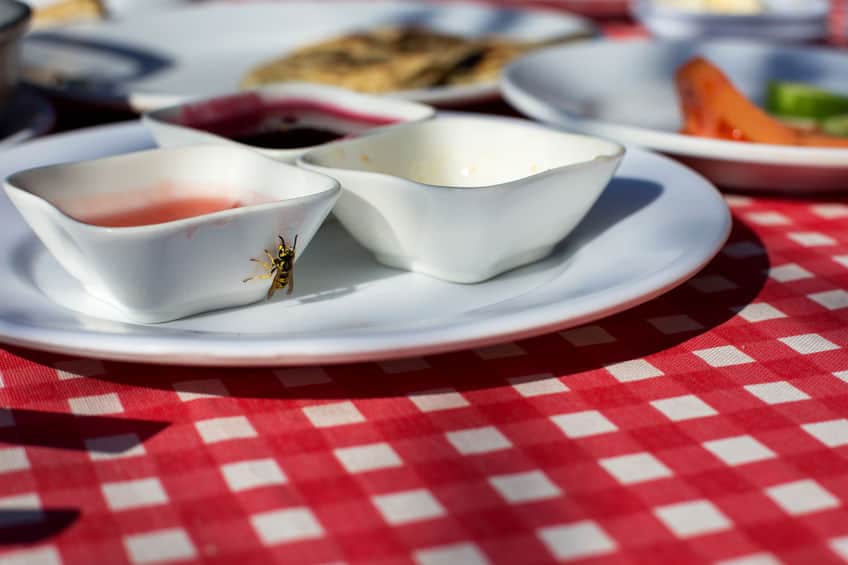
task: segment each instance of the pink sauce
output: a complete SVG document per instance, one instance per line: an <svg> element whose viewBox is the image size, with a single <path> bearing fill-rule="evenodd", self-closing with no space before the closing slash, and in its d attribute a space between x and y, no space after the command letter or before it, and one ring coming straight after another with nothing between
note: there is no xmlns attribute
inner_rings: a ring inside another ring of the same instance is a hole
<svg viewBox="0 0 848 565"><path fill-rule="evenodd" d="M129 227L163 223L240 207L243 205L230 199L222 197L183 197L159 202L146 206L92 217L78 218L79 220L89 224L106 227Z"/></svg>
<svg viewBox="0 0 848 565"><path fill-rule="evenodd" d="M276 101L269 101L254 93L245 93L205 102L188 105L183 108L177 121L181 125L206 131L252 145L274 148L291 148L311 146L349 135L356 135L370 128L397 123L399 119L356 112L330 104L306 99L291 99Z"/></svg>

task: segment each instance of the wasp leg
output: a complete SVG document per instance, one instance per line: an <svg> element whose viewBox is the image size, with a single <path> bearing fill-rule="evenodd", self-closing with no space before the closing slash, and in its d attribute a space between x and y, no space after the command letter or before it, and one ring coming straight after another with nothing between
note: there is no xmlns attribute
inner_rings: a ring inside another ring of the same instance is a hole
<svg viewBox="0 0 848 565"><path fill-rule="evenodd" d="M243 279L242 283L255 279L266 280L274 276L270 273L260 275L256 275Z"/></svg>

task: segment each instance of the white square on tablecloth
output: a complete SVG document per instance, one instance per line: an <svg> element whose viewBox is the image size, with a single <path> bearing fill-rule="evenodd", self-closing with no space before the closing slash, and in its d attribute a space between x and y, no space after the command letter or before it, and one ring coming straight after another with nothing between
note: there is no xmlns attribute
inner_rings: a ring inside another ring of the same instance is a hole
<svg viewBox="0 0 848 565"><path fill-rule="evenodd" d="M418 489L381 495L372 497L372 501L387 523L394 525L404 524L444 516L446 511L439 501L426 489Z"/></svg>
<svg viewBox="0 0 848 565"><path fill-rule="evenodd" d="M709 451L727 465L732 466L742 465L754 462L775 458L776 453L748 434L736 436L708 441L703 443L703 447Z"/></svg>
<svg viewBox="0 0 848 565"><path fill-rule="evenodd" d="M13 472L30 468L30 464L25 449L21 447L12 447L0 449L0 473Z"/></svg>
<svg viewBox="0 0 848 565"><path fill-rule="evenodd" d="M807 297L811 300L819 304L826 309L831 311L848 307L848 293L847 291L840 289L835 290L810 294Z"/></svg>
<svg viewBox="0 0 848 565"><path fill-rule="evenodd" d="M793 232L786 235L789 239L804 247L828 246L836 244L836 240L820 232Z"/></svg>
<svg viewBox="0 0 848 565"><path fill-rule="evenodd" d="M754 323L776 319L787 318L786 314L769 304L764 302L758 302L749 304L737 310L737 315L749 322Z"/></svg>
<svg viewBox="0 0 848 565"><path fill-rule="evenodd" d="M836 256L833 256L832 259L836 262L840 264L845 267L848 267L848 255L840 255Z"/></svg>
<svg viewBox="0 0 848 565"><path fill-rule="evenodd" d="M292 388L330 383L332 381L324 369L317 367L296 367L298 368L280 369L272 371L278 380L287 388Z"/></svg>
<svg viewBox="0 0 848 565"><path fill-rule="evenodd" d="M839 500L817 482L811 478L768 487L765 492L774 502L790 515L800 515L838 507L840 504Z"/></svg>
<svg viewBox="0 0 848 565"><path fill-rule="evenodd" d="M389 374L395 374L404 373L428 369L430 366L428 362L421 358L407 358L403 359L400 359L377 362L383 372Z"/></svg>
<svg viewBox="0 0 848 565"><path fill-rule="evenodd" d="M469 403L462 395L451 388L440 388L414 392L409 394L409 400L413 402L420 411L425 412L429 412L467 407Z"/></svg>
<svg viewBox="0 0 848 565"><path fill-rule="evenodd" d="M456 448L458 452L464 455L478 454L511 448L512 444L510 440L503 435L495 426L485 426L483 427L452 431L445 434L447 440Z"/></svg>
<svg viewBox="0 0 848 565"><path fill-rule="evenodd" d="M491 360L500 359L525 355L526 353L523 349L516 344L511 342L500 344L474 349L475 353L483 360Z"/></svg>
<svg viewBox="0 0 848 565"><path fill-rule="evenodd" d="M200 399L220 397L225 397L230 394L223 382L219 379L205 379L199 380L183 381L174 383L173 386L180 400L184 402Z"/></svg>
<svg viewBox="0 0 848 565"><path fill-rule="evenodd" d="M656 377L663 376L663 372L644 359L636 359L605 366L606 370L610 372L614 378L620 382L626 382L637 381Z"/></svg>
<svg viewBox="0 0 848 565"><path fill-rule="evenodd" d="M828 543L833 552L840 556L843 560L848 561L848 535L830 539Z"/></svg>
<svg viewBox="0 0 848 565"><path fill-rule="evenodd" d="M792 223L791 219L781 213L772 211L767 211L765 212L753 212L746 215L746 218L753 223L764 226L787 225Z"/></svg>
<svg viewBox="0 0 848 565"><path fill-rule="evenodd" d="M680 421L716 415L718 413L713 408L698 397L694 395L685 395L681 396L651 401L650 404L672 421Z"/></svg>
<svg viewBox="0 0 848 565"><path fill-rule="evenodd" d="M827 204L820 204L811 206L813 213L825 219L831 219L848 217L848 206L838 203L829 203Z"/></svg>
<svg viewBox="0 0 848 565"><path fill-rule="evenodd" d="M221 472L230 490L234 492L242 491L265 486L286 484L287 478L275 460L271 458L263 458L236 462L220 465Z"/></svg>
<svg viewBox="0 0 848 565"><path fill-rule="evenodd" d="M350 401L343 401L334 403L315 405L302 408L303 412L313 425L317 428L329 427L359 423L364 422L365 418L354 404Z"/></svg>
<svg viewBox="0 0 848 565"><path fill-rule="evenodd" d="M779 282L790 282L814 277L813 274L802 267L794 263L788 263L786 264L770 268L769 272L769 276Z"/></svg>
<svg viewBox="0 0 848 565"><path fill-rule="evenodd" d="M741 241L730 244L728 244L722 249L722 253L730 257L737 259L742 259L765 254L765 249L759 243L752 241Z"/></svg>
<svg viewBox="0 0 848 565"><path fill-rule="evenodd" d="M834 372L832 374L844 382L848 383L848 370L844 371L840 371Z"/></svg>
<svg viewBox="0 0 848 565"><path fill-rule="evenodd" d="M109 436L104 436L85 439L84 442L90 458L94 461L114 459L137 456L146 454L146 451L138 435L132 433Z"/></svg>
<svg viewBox="0 0 848 565"><path fill-rule="evenodd" d="M40 498L37 493L27 493L0 498L0 528L34 523L43 521L45 517L43 512Z"/></svg>
<svg viewBox="0 0 848 565"><path fill-rule="evenodd" d="M669 335L703 329L703 325L687 315L671 315L661 317L649 318L647 321L663 334Z"/></svg>
<svg viewBox="0 0 848 565"><path fill-rule="evenodd" d="M195 422L195 426L204 443L209 444L224 441L237 439L257 437L257 433L248 419L244 416L232 416L203 420Z"/></svg>
<svg viewBox="0 0 848 565"><path fill-rule="evenodd" d="M696 500L667 505L654 508L653 513L662 522L679 538L687 538L725 530L732 527L730 520L716 507L711 502L704 500Z"/></svg>
<svg viewBox="0 0 848 565"><path fill-rule="evenodd" d="M757 554L752 554L720 561L714 565L782 565L780 561L771 554L767 553L755 553Z"/></svg>
<svg viewBox="0 0 848 565"><path fill-rule="evenodd" d="M119 413L124 412L124 408L117 394L115 393L106 393L106 394L72 398L68 399L69 406L72 413L78 415L99 415Z"/></svg>
<svg viewBox="0 0 848 565"><path fill-rule="evenodd" d="M688 284L697 290L706 294L715 293L738 288L738 285L722 276L716 275L704 275L706 276L696 277L690 280Z"/></svg>
<svg viewBox="0 0 848 565"><path fill-rule="evenodd" d="M560 393L569 391L568 387L558 378L549 373L542 373L509 378L507 380L520 395L524 397L532 397L550 394Z"/></svg>
<svg viewBox="0 0 848 565"><path fill-rule="evenodd" d="M140 534L124 536L124 544L132 562L139 565L164 561L196 558L197 552L187 533L181 528L169 528Z"/></svg>
<svg viewBox="0 0 848 565"><path fill-rule="evenodd" d="M590 519L574 523L541 528L537 530L537 535L544 544L557 560L566 561L581 559L613 552L617 549L617 544L603 529Z"/></svg>
<svg viewBox="0 0 848 565"><path fill-rule="evenodd" d="M53 366L56 371L59 380L65 380L83 377L88 377L101 375L105 374L105 368L102 362L98 360L86 359L74 359L56 362Z"/></svg>
<svg viewBox="0 0 848 565"><path fill-rule="evenodd" d="M704 362L713 367L721 367L745 364L754 362L755 360L734 346L719 346L717 347L695 350L693 352L696 356L700 357Z"/></svg>
<svg viewBox="0 0 848 565"><path fill-rule="evenodd" d="M797 352L804 355L839 349L839 346L817 334L814 333L784 337L778 339L783 343Z"/></svg>
<svg viewBox="0 0 848 565"><path fill-rule="evenodd" d="M168 497L158 478L152 478L105 483L101 487L105 499L110 509L114 511L120 511L128 509L168 503Z"/></svg>
<svg viewBox="0 0 848 565"><path fill-rule="evenodd" d="M492 487L509 503L520 503L554 498L560 496L562 492L547 476L544 472L537 470L526 472L493 476L487 478Z"/></svg>
<svg viewBox="0 0 848 565"><path fill-rule="evenodd" d="M415 562L419 565L488 565L489 561L475 544L465 542L416 550L413 555Z"/></svg>
<svg viewBox="0 0 848 565"><path fill-rule="evenodd" d="M652 454L644 452L599 459L599 464L612 475L622 484L627 485L669 477L673 475L672 471Z"/></svg>
<svg viewBox="0 0 848 565"><path fill-rule="evenodd" d="M831 448L848 445L848 419L842 418L831 420L804 424L800 425L803 430L814 437L826 446Z"/></svg>
<svg viewBox="0 0 848 565"><path fill-rule="evenodd" d="M596 325L591 325L560 332L560 335L575 347L580 347L612 343L618 340L601 327Z"/></svg>
<svg viewBox="0 0 848 565"><path fill-rule="evenodd" d="M809 395L785 381L780 381L776 382L772 382L748 385L744 386L745 390L759 399L763 402L770 405L807 400L811 398Z"/></svg>
<svg viewBox="0 0 848 565"><path fill-rule="evenodd" d="M58 551L52 546L47 546L34 549L26 549L3 554L0 558L0 565L61 565L62 561Z"/></svg>
<svg viewBox="0 0 848 565"><path fill-rule="evenodd" d="M250 517L251 524L264 545L269 545L318 538L324 536L324 530L310 509L305 507L294 507L255 514Z"/></svg>
<svg viewBox="0 0 848 565"><path fill-rule="evenodd" d="M573 439L580 438L617 431L618 427L605 417L601 412L593 410L556 415L551 417L551 421L561 429L566 436Z"/></svg>
<svg viewBox="0 0 848 565"><path fill-rule="evenodd" d="M402 461L398 455L388 443L382 442L335 449L334 454L348 473L356 473L402 466Z"/></svg>

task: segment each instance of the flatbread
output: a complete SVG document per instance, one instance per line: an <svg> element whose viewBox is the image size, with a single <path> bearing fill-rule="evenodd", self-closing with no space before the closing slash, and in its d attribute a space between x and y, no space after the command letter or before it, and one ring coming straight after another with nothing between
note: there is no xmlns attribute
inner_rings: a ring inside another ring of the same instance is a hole
<svg viewBox="0 0 848 565"><path fill-rule="evenodd" d="M441 85L494 81L505 64L531 47L529 44L494 38L468 38L411 27L391 27L344 35L304 47L258 66L247 73L241 83L242 87L249 88L277 82L302 81L333 85L363 92L378 93L431 87Z"/></svg>

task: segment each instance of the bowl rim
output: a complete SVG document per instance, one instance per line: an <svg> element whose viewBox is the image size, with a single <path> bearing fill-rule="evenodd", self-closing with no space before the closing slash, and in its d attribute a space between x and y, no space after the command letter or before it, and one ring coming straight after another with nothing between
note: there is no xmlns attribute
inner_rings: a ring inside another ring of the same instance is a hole
<svg viewBox="0 0 848 565"><path fill-rule="evenodd" d="M394 135L402 128L411 128L424 125L421 121L399 124L360 138L337 140L312 149L297 158L296 163L298 167L318 172L333 177L332 171L345 171L349 174L359 174L376 178L399 180L427 190L452 192L463 191L494 191L514 184L557 174L567 170L575 170L610 161L620 161L626 153L626 147L622 144L607 138L588 134L567 132L525 119L500 116L490 116L461 113L447 113L430 120L428 126L434 122L461 121L473 121L493 123L505 123L537 130L557 136L599 141L610 145L614 153L597 155L589 159L548 169L502 182L490 184L466 186L428 183L380 171L371 171L347 167L323 165L312 162L315 154L332 151L339 146L387 135Z"/></svg>
<svg viewBox="0 0 848 565"><path fill-rule="evenodd" d="M0 22L0 41L4 41L11 37L15 36L16 32L23 33L24 29L31 19L32 13L32 8L27 4L18 0L1 0L11 6L16 6L18 13L12 18L5 22Z"/></svg>
<svg viewBox="0 0 848 565"><path fill-rule="evenodd" d="M314 96L320 101L328 102L342 110L362 110L368 100L381 109L388 107L396 109L397 121L374 126L371 130L430 119L436 115L435 107L419 102L396 97L390 97L358 92L334 86L300 81L292 81L265 85L248 89L232 91L201 98L195 98L144 112L141 117L143 123L149 127L155 127L160 124L218 140L267 155L282 156L296 156L306 151L326 145L330 142L283 149L252 146L208 130L180 123L169 115L185 107L207 103L234 97L256 94L284 101L290 99L302 100L307 96ZM380 118L378 110L371 113Z"/></svg>
<svg viewBox="0 0 848 565"><path fill-rule="evenodd" d="M322 199L340 193L341 187L337 179L321 173L292 166L256 152L247 151L239 148L222 146L218 144L205 144L180 147L147 149L95 159L48 165L30 168L15 172L3 179L3 185L6 192L15 191L28 197L46 207L65 221L79 228L94 233L106 234L119 237L143 234L145 232L168 231L201 224L206 222L245 215L250 212L266 210L288 204ZM326 187L304 195L273 199L272 201L231 208L163 222L131 226L102 226L85 222L72 217L49 200L15 183L15 178L45 170L67 168L84 164L94 164L105 161L114 161L142 154L149 154L161 152L195 152L199 149L241 153L248 154L298 172L327 185Z"/></svg>

